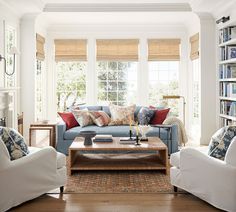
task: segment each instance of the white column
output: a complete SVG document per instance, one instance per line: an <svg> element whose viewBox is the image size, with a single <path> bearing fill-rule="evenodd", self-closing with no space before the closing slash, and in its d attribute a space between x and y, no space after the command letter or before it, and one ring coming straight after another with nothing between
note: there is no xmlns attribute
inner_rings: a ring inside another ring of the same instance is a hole
<svg viewBox="0 0 236 212"><path fill-rule="evenodd" d="M94 38L90 38L88 39L87 50L87 66L86 85L86 104L89 105L96 105L97 103L97 82L96 63L96 41Z"/></svg>
<svg viewBox="0 0 236 212"><path fill-rule="evenodd" d="M216 50L216 43L215 24L215 20L211 15L207 14L198 14L200 21L200 115L201 131L200 144L209 144L211 137L217 128L216 123L216 110L217 106L216 101L216 69L217 71L215 54Z"/></svg>
<svg viewBox="0 0 236 212"><path fill-rule="evenodd" d="M4 52L5 32L4 21L1 17L0 20L0 55L5 56ZM3 59L0 63L0 87L4 87L4 62Z"/></svg>
<svg viewBox="0 0 236 212"><path fill-rule="evenodd" d="M21 56L20 54L21 62L21 79L20 77L21 83L21 109L24 114L24 137L28 140L29 125L35 121L35 72L36 50L36 41L35 22L36 14L26 14L21 20L21 26L20 30L21 36L20 42L21 46Z"/></svg>
<svg viewBox="0 0 236 212"><path fill-rule="evenodd" d="M137 85L137 105L141 105L143 106L148 105L148 94L149 85L148 83L149 81L148 76L149 78L148 71L149 73L148 66L147 56L148 54L148 48L147 39L145 38L140 38L139 49L139 61Z"/></svg>

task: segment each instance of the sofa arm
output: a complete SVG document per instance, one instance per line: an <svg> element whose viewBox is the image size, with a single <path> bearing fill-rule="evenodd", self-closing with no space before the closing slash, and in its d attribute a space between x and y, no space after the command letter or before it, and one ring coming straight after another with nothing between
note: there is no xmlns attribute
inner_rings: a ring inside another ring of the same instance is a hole
<svg viewBox="0 0 236 212"><path fill-rule="evenodd" d="M175 152L179 151L178 145L179 145L178 137L179 139L178 132L178 126L175 124L174 123L171 127L171 141L172 149L171 153L175 153Z"/></svg>
<svg viewBox="0 0 236 212"><path fill-rule="evenodd" d="M64 138L64 134L66 130L66 126L65 122L62 121L58 123L57 126L57 139L59 140L63 140Z"/></svg>

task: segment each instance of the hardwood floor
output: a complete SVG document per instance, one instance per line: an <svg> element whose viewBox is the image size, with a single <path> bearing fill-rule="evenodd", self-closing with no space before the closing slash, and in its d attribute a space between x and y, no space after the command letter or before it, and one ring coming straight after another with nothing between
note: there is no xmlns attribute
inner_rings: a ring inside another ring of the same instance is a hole
<svg viewBox="0 0 236 212"><path fill-rule="evenodd" d="M75 211L98 212L144 212L177 212L175 211L182 212L198 212L219 211L219 210L199 199L190 194L184 194L118 194L62 194L64 195L56 194L48 194L27 202L11 210L15 212L22 212L33 211L31 212L42 211L66 211L71 212Z"/></svg>

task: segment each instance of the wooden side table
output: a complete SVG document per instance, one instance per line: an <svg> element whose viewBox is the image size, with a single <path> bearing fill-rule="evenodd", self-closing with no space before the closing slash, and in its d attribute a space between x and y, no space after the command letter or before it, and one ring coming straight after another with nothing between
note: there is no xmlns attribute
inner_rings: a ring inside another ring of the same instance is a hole
<svg viewBox="0 0 236 212"><path fill-rule="evenodd" d="M52 122L48 121L48 122L39 121L37 122L36 122L30 125L29 132L29 144L31 147L32 139L32 132L38 130L48 130L49 132L49 145L55 148L56 146L56 133L57 127L56 127L58 122Z"/></svg>

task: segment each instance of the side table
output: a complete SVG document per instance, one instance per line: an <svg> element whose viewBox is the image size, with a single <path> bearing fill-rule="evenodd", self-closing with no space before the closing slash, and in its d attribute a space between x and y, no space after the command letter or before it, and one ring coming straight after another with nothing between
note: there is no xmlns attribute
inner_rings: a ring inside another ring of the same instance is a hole
<svg viewBox="0 0 236 212"><path fill-rule="evenodd" d="M156 127L159 128L159 139L160 137L161 132L160 134L161 127L162 128L167 130L167 142L168 152L171 153L172 151L172 138L171 140L172 133L171 135L172 131L171 132L172 128L172 125L168 125L163 124L159 125L152 125L152 127Z"/></svg>
<svg viewBox="0 0 236 212"><path fill-rule="evenodd" d="M57 128L56 126L58 122L43 121L39 121L37 122L36 122L30 125L29 132L29 144L31 147L32 141L32 132L38 130L48 130L49 132L49 145L55 148L56 146L56 132Z"/></svg>

